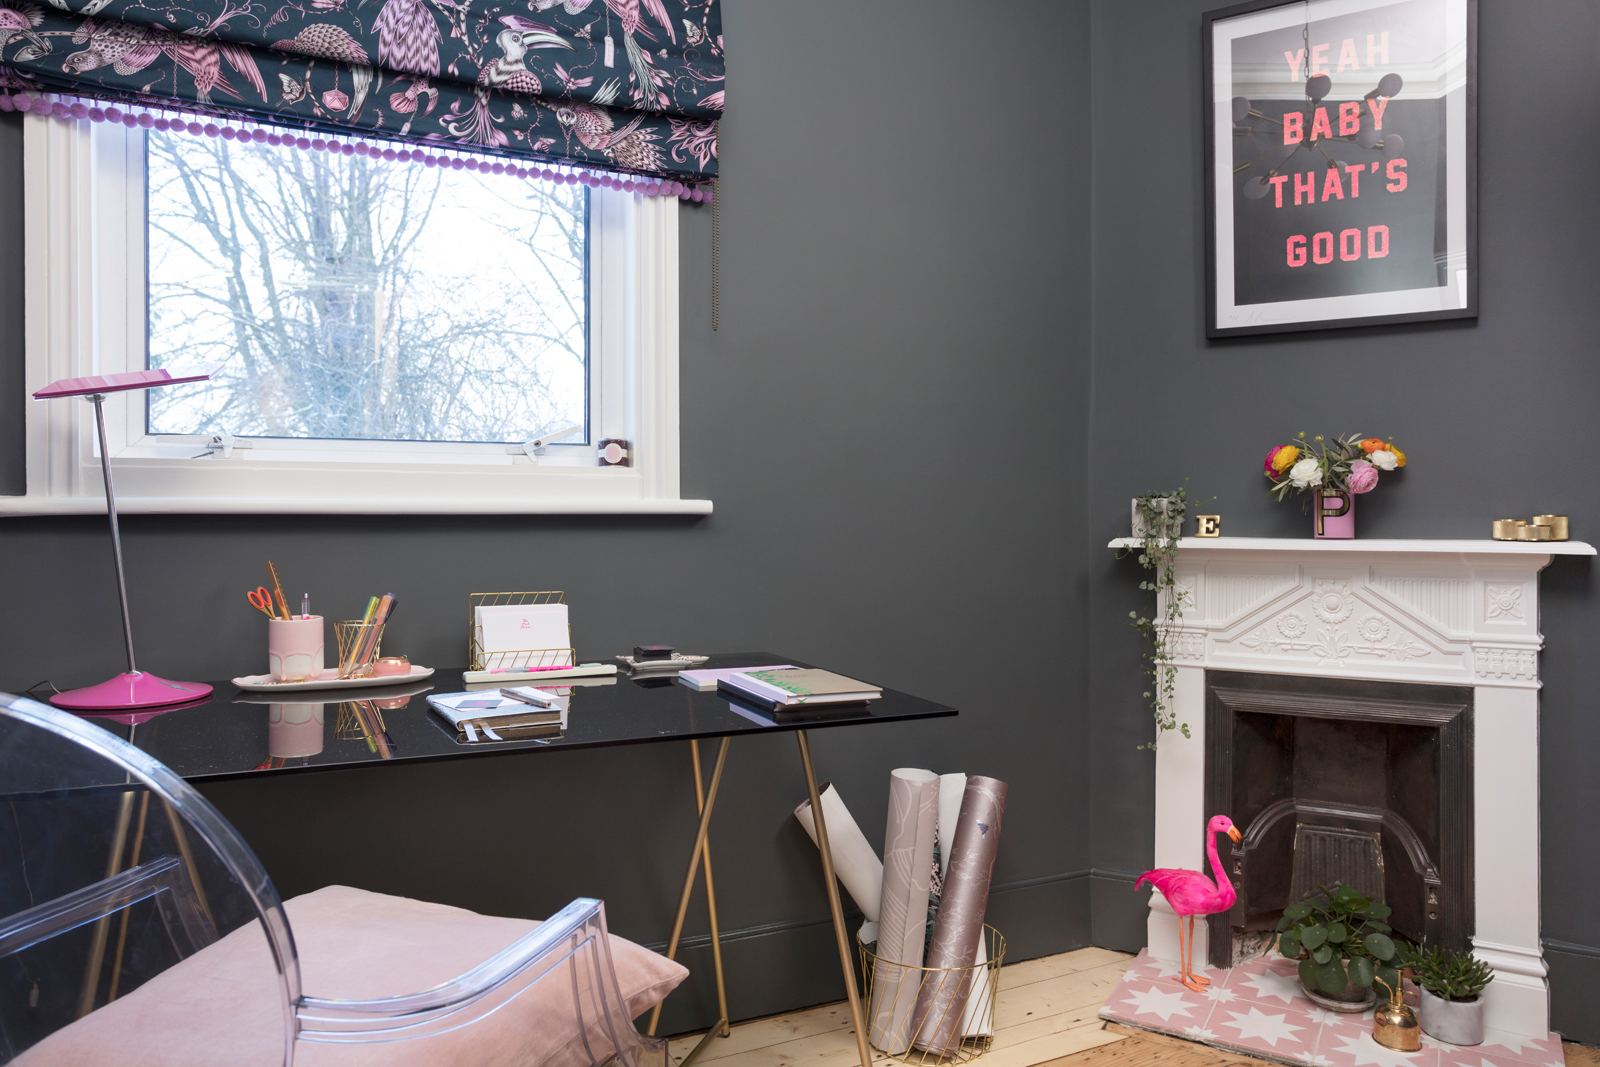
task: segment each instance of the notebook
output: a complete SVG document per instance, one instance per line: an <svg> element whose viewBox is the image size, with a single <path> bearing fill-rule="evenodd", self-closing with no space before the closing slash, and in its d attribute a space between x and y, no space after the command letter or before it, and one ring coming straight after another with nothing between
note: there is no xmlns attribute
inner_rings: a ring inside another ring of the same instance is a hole
<svg viewBox="0 0 1600 1067"><path fill-rule="evenodd" d="M474 608L474 637L484 665L491 668L508 669L532 666L573 666L567 604L543 604L539 605L481 605ZM560 650L554 653L539 654L543 650Z"/></svg>
<svg viewBox="0 0 1600 1067"><path fill-rule="evenodd" d="M502 740L506 741L559 736L566 727L570 696L553 694L552 707L542 708L501 695L496 690L431 695L426 699L431 709L456 731L456 741L463 743Z"/></svg>
<svg viewBox="0 0 1600 1067"><path fill-rule="evenodd" d="M678 683L699 691L717 691L719 681L736 673L763 670L793 669L788 665L765 666L713 669L680 670L677 675Z"/></svg>
<svg viewBox="0 0 1600 1067"><path fill-rule="evenodd" d="M882 688L827 671L815 669L780 668L737 671L718 681L718 689L729 691L760 706L777 709L828 704L860 703L881 698Z"/></svg>

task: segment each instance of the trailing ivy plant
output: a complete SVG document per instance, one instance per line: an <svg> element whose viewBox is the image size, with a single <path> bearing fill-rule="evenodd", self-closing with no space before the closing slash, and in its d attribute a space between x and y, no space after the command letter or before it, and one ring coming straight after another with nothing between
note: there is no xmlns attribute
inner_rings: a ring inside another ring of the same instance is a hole
<svg viewBox="0 0 1600 1067"><path fill-rule="evenodd" d="M1148 572L1138 588L1156 594L1156 606L1149 617L1130 611L1131 624L1143 639L1145 671L1152 687L1142 695L1150 704L1157 727L1157 739L1139 749L1155 749L1163 732L1176 729L1186 738L1191 737L1188 723L1179 723L1172 707L1175 696L1177 669L1171 659L1169 641L1182 613L1183 605L1176 589L1176 547L1183 525L1187 504L1186 491L1181 487L1174 491L1145 493L1134 499L1142 526L1137 562Z"/></svg>

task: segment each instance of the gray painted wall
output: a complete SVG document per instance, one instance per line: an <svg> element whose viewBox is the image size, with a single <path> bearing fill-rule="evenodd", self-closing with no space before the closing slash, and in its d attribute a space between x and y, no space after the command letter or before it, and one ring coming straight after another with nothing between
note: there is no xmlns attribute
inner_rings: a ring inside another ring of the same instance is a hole
<svg viewBox="0 0 1600 1067"><path fill-rule="evenodd" d="M733 108L725 125L723 329L709 332L709 214L687 211L683 237L684 493L717 501L710 519L129 518L125 528L141 653L170 674L221 678L259 662L260 624L236 600L267 557L332 604L391 587L405 599L389 640L422 662L459 663L464 594L493 586L567 589L581 653L599 657L651 639L709 651L766 647L961 706L958 721L816 735L817 757L867 828L883 824L886 771L906 763L1002 774L1014 787L992 914L1019 958L1094 943L1132 949L1143 943L1144 896L1129 887L1151 860L1152 785L1131 610L1139 605L1134 567L1105 551L1134 492L1182 484L1215 501L1230 535L1303 536L1308 519L1265 498L1256 470L1267 447L1296 431L1394 433L1415 462L1361 505L1363 536L1480 537L1493 516L1568 512L1578 536L1596 539L1590 402L1596 383L1594 141L1563 138L1559 164L1525 162L1533 129L1586 129L1600 90L1588 75L1600 17L1591 4L1482 5L1480 322L1366 330L1208 345L1204 338L1198 16L1216 0L1017 1L951 48L951 28L971 24L971 4L725 3ZM660 747L343 772L207 788L290 894L338 881L506 914L543 915L581 892L606 897L616 930L646 943L665 939L693 821L685 750ZM841 997L814 851L788 813L804 792L792 742L764 739L734 748L713 838L736 1018ZM1600 725L1583 693L1585 645L1600 617L1590 564L1563 560L1544 575L1543 720L1544 913L1559 1029L1600 1041L1600 917L1584 894L1600 877L1591 831L1600 813ZM29 519L0 522L0 569L15 610L0 620L0 682L80 684L118 669L103 527L97 520ZM0 214L0 377L13 397L20 374L19 220ZM525 842L459 825L439 799L458 809L519 804L535 826ZM668 1032L708 1021L707 952L691 943L692 988L669 1001ZM16 202L16 117L0 115L0 202ZM5 438L0 477L16 478L19 445ZM86 621L77 606L98 596L105 610Z"/></svg>
<svg viewBox="0 0 1600 1067"><path fill-rule="evenodd" d="M1269 502L1259 470L1266 449L1298 432L1391 434L1409 453L1407 471L1359 502L1358 534L1373 537L1486 537L1492 517L1570 513L1576 538L1600 539L1599 480L1584 460L1600 436L1593 414L1600 374L1594 359L1600 265L1593 252L1600 212L1590 188L1600 146L1589 134L1600 93L1591 71L1600 28L1600 7L1570 0L1529 5L1486 0L1480 5L1480 317L1478 323L1367 329L1208 344L1203 331L1204 271L1200 18L1217 0L1093 0L1091 46L1094 63L1093 369L1087 539L1093 765L1092 867L1124 876L1147 868L1152 856L1152 761L1134 747L1153 733L1139 697L1137 646L1123 622L1138 603L1136 565L1113 560L1103 544L1125 530L1129 496L1187 483L1190 496L1212 497L1228 535L1309 537L1309 521L1295 505ZM1600 871L1592 830L1600 814L1600 726L1588 677L1600 611L1591 561L1559 560L1543 576L1542 825L1525 831L1543 836L1543 925L1556 992L1554 1025L1570 1036L1600 1042L1600 916L1591 899ZM1128 949L1143 943L1144 897L1109 874L1095 879L1094 942ZM1560 161L1536 162L1528 154L1530 123L1540 113L1561 135Z"/></svg>
<svg viewBox="0 0 1600 1067"><path fill-rule="evenodd" d="M1013 786L991 915L1020 959L1088 943L1088 785L1082 555L1062 548L1083 542L1083 429L1087 422L1088 144L1064 111L1003 104L983 71L1004 71L1008 100L1087 97L1087 8L1044 1L1013 5L1012 31L950 39L971 5L730 2L724 11L733 109L726 123L721 331L709 331L709 210L686 210L682 226L683 493L716 501L711 518L129 518L123 521L135 629L143 662L172 677L225 678L261 666L262 621L238 598L260 580L265 557L330 609L391 588L402 603L384 646L435 665L463 662L465 595L478 589L566 589L580 655L600 659L655 640L694 650L774 650L959 706L958 721L815 734L816 757L869 832L884 825L888 770L902 764L997 774ZM509 915L544 916L580 893L606 898L614 931L646 943L666 940L695 825L688 750L678 745L358 770L210 786L205 791L253 844L286 895L338 882ZM748 740L733 748L712 838L736 1019L843 997L815 850L789 813L805 791L793 740ZM0 685L84 684L121 669L103 519L13 519L0 522L0 574L15 606L0 622ZM709 1023L709 953L690 947L691 988L670 998L664 1033ZM13 116L0 136L0 200L17 203ZM0 228L0 300L21 242ZM14 311L0 330L0 376L21 335ZM507 833L504 811L522 812L525 834ZM6 424L22 411L13 382Z"/></svg>

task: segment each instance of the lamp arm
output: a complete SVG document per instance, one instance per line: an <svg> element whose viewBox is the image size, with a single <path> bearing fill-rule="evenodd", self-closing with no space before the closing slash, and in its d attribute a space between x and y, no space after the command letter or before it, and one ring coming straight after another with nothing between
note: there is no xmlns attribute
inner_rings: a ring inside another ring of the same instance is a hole
<svg viewBox="0 0 1600 1067"><path fill-rule="evenodd" d="M104 394L94 393L87 397L94 407L111 535L128 668L128 673L137 673L125 581L124 567L107 439L103 411Z"/></svg>

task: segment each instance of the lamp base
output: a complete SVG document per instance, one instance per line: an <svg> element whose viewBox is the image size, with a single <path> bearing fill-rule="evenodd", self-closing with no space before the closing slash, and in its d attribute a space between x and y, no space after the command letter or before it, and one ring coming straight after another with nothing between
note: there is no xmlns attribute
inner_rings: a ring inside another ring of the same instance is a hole
<svg viewBox="0 0 1600 1067"><path fill-rule="evenodd" d="M50 703L69 711L90 712L151 707L197 701L210 695L214 688L206 683L168 681L148 672L125 672L105 682L89 687L58 693L50 697Z"/></svg>

